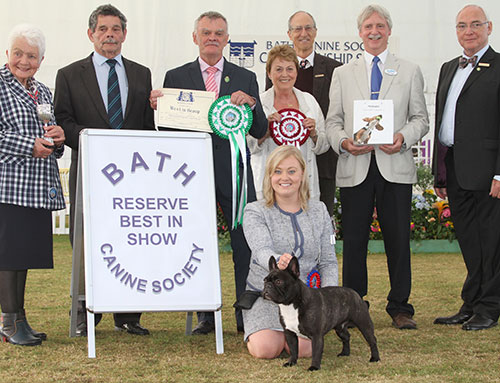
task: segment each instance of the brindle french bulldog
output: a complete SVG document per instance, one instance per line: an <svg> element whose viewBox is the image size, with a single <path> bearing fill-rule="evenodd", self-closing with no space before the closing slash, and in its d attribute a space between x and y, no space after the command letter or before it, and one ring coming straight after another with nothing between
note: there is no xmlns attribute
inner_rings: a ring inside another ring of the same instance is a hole
<svg viewBox="0 0 500 383"><path fill-rule="evenodd" d="M350 352L350 336L347 325L352 323L358 328L369 345L371 352L370 362L376 362L380 360L373 324L366 304L353 289L342 287L327 287L315 289L308 287L299 278L299 264L297 258L293 257L285 270L279 270L274 257L270 257L269 262L270 273L264 280L263 298L275 302L279 307L281 323L285 331L285 338L290 350L290 357L284 365L286 367L297 364L298 354L298 333L312 340L312 361L309 371L320 369L324 343L324 337L331 329L335 329L338 336L342 341L343 347L338 356L348 356Z"/></svg>

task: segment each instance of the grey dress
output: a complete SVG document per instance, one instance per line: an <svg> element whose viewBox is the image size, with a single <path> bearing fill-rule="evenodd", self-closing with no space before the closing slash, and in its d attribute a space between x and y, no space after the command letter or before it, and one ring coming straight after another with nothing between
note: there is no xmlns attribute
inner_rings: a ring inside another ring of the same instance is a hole
<svg viewBox="0 0 500 383"><path fill-rule="evenodd" d="M274 256L277 260L284 252L298 256L300 271L300 278L305 282L310 272L315 269L320 273L322 286L338 286L338 267L333 240L334 236L332 223L326 207L322 202L310 200L306 211L302 210L296 213L289 213L282 210L276 205L267 208L264 201L258 201L248 204L245 209L243 227L245 236L252 253L249 272L247 280L247 290L262 291L265 278L269 272L268 267L269 257ZM278 306L270 301L266 301L259 297L250 310L243 310L243 317L245 332L245 341L252 333L265 329L282 330L279 318Z"/></svg>

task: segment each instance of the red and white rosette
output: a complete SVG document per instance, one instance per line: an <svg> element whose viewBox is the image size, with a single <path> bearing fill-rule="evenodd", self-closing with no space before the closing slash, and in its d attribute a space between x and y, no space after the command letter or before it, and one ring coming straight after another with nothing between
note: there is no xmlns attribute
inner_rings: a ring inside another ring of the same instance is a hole
<svg viewBox="0 0 500 383"><path fill-rule="evenodd" d="M292 145L298 147L304 144L309 136L309 130L303 126L303 121L306 117L303 113L295 109L288 108L277 111L282 117L279 122L269 122L271 136L276 144L279 146L284 145Z"/></svg>

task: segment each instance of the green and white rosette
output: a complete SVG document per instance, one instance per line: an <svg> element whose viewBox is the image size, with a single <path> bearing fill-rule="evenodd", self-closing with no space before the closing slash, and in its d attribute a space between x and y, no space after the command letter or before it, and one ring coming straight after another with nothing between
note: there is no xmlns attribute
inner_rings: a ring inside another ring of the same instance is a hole
<svg viewBox="0 0 500 383"><path fill-rule="evenodd" d="M230 94L219 98L211 105L208 116L210 126L214 133L224 139L229 140L231 152L232 178L232 207L233 213L232 215L233 229L242 224L243 220L243 211L247 202L247 171L246 148L246 141L245 136L252 124L253 119L253 115L250 107L246 104L238 106L231 103L230 98ZM239 170L239 162L241 156L243 167L243 176L242 179ZM241 191L240 188L240 178L241 180Z"/></svg>

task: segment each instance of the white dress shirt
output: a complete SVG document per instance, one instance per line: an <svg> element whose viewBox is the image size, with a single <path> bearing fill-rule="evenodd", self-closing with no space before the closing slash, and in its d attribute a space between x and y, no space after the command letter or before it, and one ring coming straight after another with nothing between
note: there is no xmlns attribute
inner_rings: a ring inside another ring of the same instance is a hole
<svg viewBox="0 0 500 383"><path fill-rule="evenodd" d="M304 69L307 69L314 66L314 58L315 54L314 50L313 50L310 55L304 58L303 57L297 56L298 57L299 65L302 60L308 60Z"/></svg>
<svg viewBox="0 0 500 383"><path fill-rule="evenodd" d="M449 147L453 146L454 142L455 115L456 109L456 103L466 81L474 69L473 65L468 65L464 68L458 67L450 86L447 96L442 119L439 131L439 139L442 144ZM478 62L489 47L488 43L487 45L475 54ZM469 58L464 53L463 57Z"/></svg>
<svg viewBox="0 0 500 383"><path fill-rule="evenodd" d="M366 51L364 51L364 58L366 67L366 71L368 78L368 84L370 88L371 80L371 75L374 55L371 54ZM378 57L381 60L378 62L378 66L381 73L383 73L384 69L384 66L388 56L389 52L387 48L386 50L379 54ZM371 89L368 90L371 92Z"/></svg>

